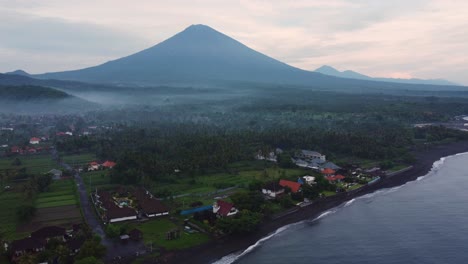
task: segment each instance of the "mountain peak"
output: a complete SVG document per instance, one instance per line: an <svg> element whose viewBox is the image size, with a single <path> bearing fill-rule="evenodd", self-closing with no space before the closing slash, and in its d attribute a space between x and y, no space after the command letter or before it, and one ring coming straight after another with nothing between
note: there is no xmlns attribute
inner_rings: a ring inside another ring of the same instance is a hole
<svg viewBox="0 0 468 264"><path fill-rule="evenodd" d="M340 71L332 67L327 65L324 65L319 68L315 70L317 72L328 75L332 75L334 76L341 73L340 72Z"/></svg>
<svg viewBox="0 0 468 264"><path fill-rule="evenodd" d="M15 75L27 76L30 76L30 74L23 70L19 69L11 72L4 73L6 74Z"/></svg>

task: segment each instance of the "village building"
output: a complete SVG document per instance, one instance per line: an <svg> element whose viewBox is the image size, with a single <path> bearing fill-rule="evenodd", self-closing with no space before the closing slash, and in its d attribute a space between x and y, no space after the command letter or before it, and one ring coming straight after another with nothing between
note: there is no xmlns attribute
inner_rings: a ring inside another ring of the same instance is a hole
<svg viewBox="0 0 468 264"><path fill-rule="evenodd" d="M54 226L48 226L37 230L31 233L31 237L38 239L44 239L48 242L51 239L55 239L63 241L65 241L66 231L66 229L62 227Z"/></svg>
<svg viewBox="0 0 468 264"><path fill-rule="evenodd" d="M239 212L234 206L233 204L225 201L219 200L218 200L214 202L213 207L213 213L217 215L219 217L227 217L235 215Z"/></svg>
<svg viewBox="0 0 468 264"><path fill-rule="evenodd" d="M314 176L310 176L309 175L301 177L303 178L306 184L311 185L315 185L316 183L315 178Z"/></svg>
<svg viewBox="0 0 468 264"><path fill-rule="evenodd" d="M111 169L116 166L116 163L112 161L105 161L102 165L102 167L109 169Z"/></svg>
<svg viewBox="0 0 468 264"><path fill-rule="evenodd" d="M137 219L137 213L135 209L124 205L118 206L113 199L110 193L106 191L99 190L97 193L94 193L95 203L98 206L103 210L101 217L103 221L111 223L124 221L133 220Z"/></svg>
<svg viewBox="0 0 468 264"><path fill-rule="evenodd" d="M16 258L21 256L27 253L37 253L45 250L46 243L46 239L40 239L32 237L22 239L13 241L10 245L10 251L11 251L13 255L12 256L13 260Z"/></svg>
<svg viewBox="0 0 468 264"><path fill-rule="evenodd" d="M325 178L331 183L341 182L344 178L345 180L345 176L341 175L336 175L334 176L326 176Z"/></svg>
<svg viewBox="0 0 468 264"><path fill-rule="evenodd" d="M305 150L301 150L296 156L303 159L309 160L320 159L318 160L326 161L326 156L316 151Z"/></svg>
<svg viewBox="0 0 468 264"><path fill-rule="evenodd" d="M282 186L277 182L272 182L267 184L262 187L262 193L268 198L275 198L283 194L285 190L283 186Z"/></svg>
<svg viewBox="0 0 468 264"><path fill-rule="evenodd" d="M30 139L29 143L32 144L39 144L41 140L40 138L34 137Z"/></svg>
<svg viewBox="0 0 468 264"><path fill-rule="evenodd" d="M98 162L94 161L92 163L91 161L88 165L88 171L92 171L99 170L100 168L100 164Z"/></svg>
<svg viewBox="0 0 468 264"><path fill-rule="evenodd" d="M22 149L20 147L16 146L12 146L10 152L13 153L18 153L22 152Z"/></svg>
<svg viewBox="0 0 468 264"><path fill-rule="evenodd" d="M321 172L325 177L330 176L334 176L336 172L335 170L328 168L324 169Z"/></svg>
<svg viewBox="0 0 468 264"><path fill-rule="evenodd" d="M61 170L55 169L53 169L48 172L47 173L52 175L52 177L54 180L58 180L62 177L63 173Z"/></svg>
<svg viewBox="0 0 468 264"><path fill-rule="evenodd" d="M288 187L290 189L292 193L296 193L301 191L301 185L300 183L287 180L285 180L281 179L279 183L280 186L284 187Z"/></svg>
<svg viewBox="0 0 468 264"><path fill-rule="evenodd" d="M135 190L134 195L136 198L138 206L140 210L143 215L149 218L168 215L169 214L169 210L158 200L153 197L149 192L142 188L139 188Z"/></svg>
<svg viewBox="0 0 468 264"><path fill-rule="evenodd" d="M341 167L337 165L332 162L329 161L327 162L322 165L321 166L322 169L331 169L337 171L335 170L340 170L341 168Z"/></svg>

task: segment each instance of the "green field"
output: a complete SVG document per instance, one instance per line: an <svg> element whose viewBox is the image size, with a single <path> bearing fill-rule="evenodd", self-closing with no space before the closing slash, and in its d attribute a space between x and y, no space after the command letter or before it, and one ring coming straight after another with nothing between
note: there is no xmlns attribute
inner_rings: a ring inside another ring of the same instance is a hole
<svg viewBox="0 0 468 264"><path fill-rule="evenodd" d="M0 159L0 170L4 171L5 170L9 170L11 171L18 170L22 168L26 168L26 172L29 174L40 174L45 173L55 168L60 169L56 163L52 160L51 156L47 154L41 155L17 156L20 160L22 164L18 166L11 165L15 158L4 158Z"/></svg>
<svg viewBox="0 0 468 264"><path fill-rule="evenodd" d="M96 156L94 154L86 153L87 154L68 155L62 157L62 160L66 163L72 166L79 165L84 165L96 160Z"/></svg>
<svg viewBox="0 0 468 264"><path fill-rule="evenodd" d="M35 201L36 208L43 208L63 206L70 205L78 205L78 198L75 192L74 180L68 179L70 180L61 180L53 182L50 187L50 191L42 193L40 193Z"/></svg>
<svg viewBox="0 0 468 264"><path fill-rule="evenodd" d="M17 232L17 225L16 210L23 198L20 193L15 190L16 186L12 186L14 190L8 191L4 191L0 193L0 208L3 210L0 210L0 231L2 238L6 240L10 240L24 237L28 234L22 234Z"/></svg>
<svg viewBox="0 0 468 264"><path fill-rule="evenodd" d="M256 161L254 162L241 162L230 165L227 172L213 172L202 175L197 175L193 181L190 177L181 177L174 175L174 179L178 179L173 183L165 184L157 186L154 190L156 193L162 189L170 190L173 195L190 193L193 194L200 194L213 192L219 189L224 189L230 187L247 187L249 183L255 180L266 182L277 180L281 178L294 180L298 177L308 175L312 171L299 168L285 169L274 167L275 164L271 163L267 163L260 161ZM265 166L270 166L266 168Z"/></svg>
<svg viewBox="0 0 468 264"><path fill-rule="evenodd" d="M190 234L183 231L183 227L174 223L164 217L159 219L154 219L147 222L141 223L129 223L129 230L136 228L143 232L143 239L146 245L147 244L153 243L154 246L159 246L163 247L168 250L181 249L187 248L202 244L210 240L209 236L205 234L201 233L192 233ZM181 229L181 237L177 239L173 240L166 240L166 233L174 229L175 228Z"/></svg>

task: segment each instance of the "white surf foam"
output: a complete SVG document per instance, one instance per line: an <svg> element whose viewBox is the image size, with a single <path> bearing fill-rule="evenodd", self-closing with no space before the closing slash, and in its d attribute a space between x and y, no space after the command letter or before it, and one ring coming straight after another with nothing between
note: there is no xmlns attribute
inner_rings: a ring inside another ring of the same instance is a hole
<svg viewBox="0 0 468 264"><path fill-rule="evenodd" d="M346 207L350 205L356 201L355 197L354 199L353 199L349 201L344 204L344 207Z"/></svg>
<svg viewBox="0 0 468 264"><path fill-rule="evenodd" d="M259 240L254 244L250 246L245 250L243 252L230 254L212 263L213 264L230 264L234 262L243 256L247 254L260 246L264 242L268 240L286 230L292 227L303 223L305 221L300 221L302 222L295 223L288 225L282 227L278 229L273 233Z"/></svg>

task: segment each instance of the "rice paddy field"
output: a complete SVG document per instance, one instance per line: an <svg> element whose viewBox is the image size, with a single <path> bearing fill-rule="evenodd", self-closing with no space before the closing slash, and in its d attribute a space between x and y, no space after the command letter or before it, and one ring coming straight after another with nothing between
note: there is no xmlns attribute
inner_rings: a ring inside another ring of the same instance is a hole
<svg viewBox="0 0 468 264"><path fill-rule="evenodd" d="M31 174L40 174L45 173L55 168L60 169L56 163L52 159L49 154L42 154L38 155L34 155L16 156L21 162L21 166L15 166L12 164L16 157L4 158L0 159L0 171L8 170L12 172L19 169L26 168L26 173Z"/></svg>

